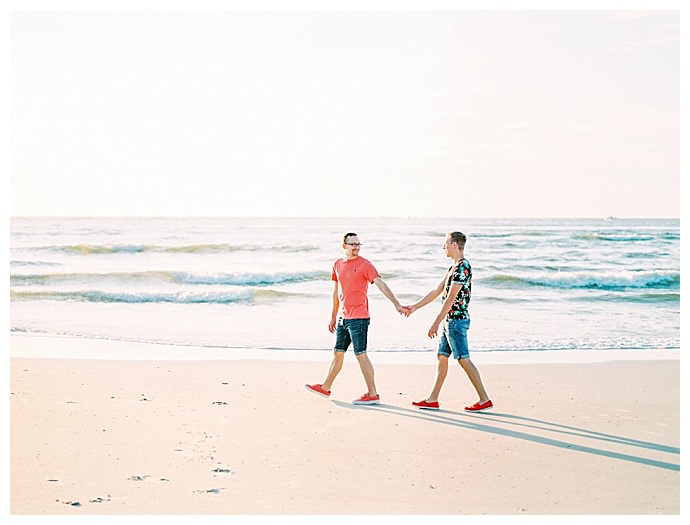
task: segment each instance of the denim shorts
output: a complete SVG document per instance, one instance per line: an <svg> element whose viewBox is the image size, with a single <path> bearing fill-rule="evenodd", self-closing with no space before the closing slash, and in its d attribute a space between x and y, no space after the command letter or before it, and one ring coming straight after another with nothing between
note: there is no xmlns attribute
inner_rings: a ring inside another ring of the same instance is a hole
<svg viewBox="0 0 690 525"><path fill-rule="evenodd" d="M367 343L368 327L370 323L370 318L360 319L347 319L339 318L336 330L336 336L335 351L342 352L346 352L352 342L355 355L365 353L367 349Z"/></svg>
<svg viewBox="0 0 690 525"><path fill-rule="evenodd" d="M470 319L445 319L441 326L441 338L439 342L438 354L448 357L451 355L451 350L455 359L464 359L469 357L469 348L467 336L467 332L470 326Z"/></svg>

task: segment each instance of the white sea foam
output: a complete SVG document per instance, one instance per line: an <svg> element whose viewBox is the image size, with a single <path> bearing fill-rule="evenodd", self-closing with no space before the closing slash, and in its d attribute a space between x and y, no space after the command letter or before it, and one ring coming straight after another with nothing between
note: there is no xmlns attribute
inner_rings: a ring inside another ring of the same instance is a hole
<svg viewBox="0 0 690 525"><path fill-rule="evenodd" d="M361 254L372 261L404 305L415 302L441 280L450 263L441 249L446 231L463 230L468 236L465 254L473 266L470 343L474 355L502 353L589 351L675 349L680 347L680 231L679 220L518 219L371 219L73 218L67 219L23 218L11 220L10 307L11 333L53 335L196 348L277 351L327 351L334 342L327 329L333 286L330 280L332 262L342 255L342 233L355 230L364 244ZM441 303L430 304L407 319L401 318L375 286L370 289L371 314L370 347L384 354L434 351L436 343L425 335Z"/></svg>

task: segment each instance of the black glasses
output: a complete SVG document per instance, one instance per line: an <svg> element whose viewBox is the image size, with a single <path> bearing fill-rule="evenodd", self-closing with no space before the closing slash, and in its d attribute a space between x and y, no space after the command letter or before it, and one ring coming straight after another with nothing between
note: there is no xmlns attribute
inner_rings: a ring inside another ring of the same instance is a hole
<svg viewBox="0 0 690 525"><path fill-rule="evenodd" d="M355 247L360 247L363 245L360 243L346 243L347 245Z"/></svg>

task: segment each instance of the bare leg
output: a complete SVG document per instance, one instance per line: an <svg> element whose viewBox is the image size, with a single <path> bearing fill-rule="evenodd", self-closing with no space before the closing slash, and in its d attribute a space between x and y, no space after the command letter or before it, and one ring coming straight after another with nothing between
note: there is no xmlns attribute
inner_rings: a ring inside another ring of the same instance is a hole
<svg viewBox="0 0 690 525"><path fill-rule="evenodd" d="M484 387L478 370L469 357L464 359L457 360L466 373L480 398L478 402L485 403L490 399Z"/></svg>
<svg viewBox="0 0 690 525"><path fill-rule="evenodd" d="M426 401L429 402L434 402L438 401L441 389L446 378L448 370L448 357L438 354L438 359L437 372L435 381L434 386L430 395Z"/></svg>
<svg viewBox="0 0 690 525"><path fill-rule="evenodd" d="M358 361L368 389L368 393L373 396L377 395L374 377L374 370L373 366L366 353L363 353L356 356Z"/></svg>
<svg viewBox="0 0 690 525"><path fill-rule="evenodd" d="M327 377L322 386L325 390L330 391L333 383L342 368L344 360L344 352L334 351L333 353L333 357L328 373Z"/></svg>

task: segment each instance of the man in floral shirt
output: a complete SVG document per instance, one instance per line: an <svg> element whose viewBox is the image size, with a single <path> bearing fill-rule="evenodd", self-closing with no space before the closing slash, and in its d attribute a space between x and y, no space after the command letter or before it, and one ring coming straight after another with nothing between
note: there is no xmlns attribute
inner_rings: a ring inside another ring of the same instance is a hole
<svg viewBox="0 0 690 525"><path fill-rule="evenodd" d="M435 338L441 328L441 337L438 350L438 363L436 379L430 396L424 400L412 403L417 407L427 409L439 409L438 398L448 370L448 361L451 353L467 374L479 397L479 401L472 405L464 408L468 411L477 412L492 408L493 404L485 390L479 372L470 359L467 332L470 326L470 318L468 309L471 297L472 270L469 261L464 258L464 248L467 237L459 231L447 234L443 247L448 257L452 258L454 263L437 287L415 304L404 308L409 314L430 303L442 294L443 303L439 313L428 331L428 337Z"/></svg>

